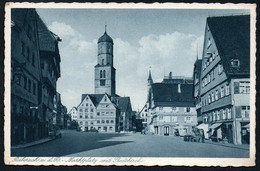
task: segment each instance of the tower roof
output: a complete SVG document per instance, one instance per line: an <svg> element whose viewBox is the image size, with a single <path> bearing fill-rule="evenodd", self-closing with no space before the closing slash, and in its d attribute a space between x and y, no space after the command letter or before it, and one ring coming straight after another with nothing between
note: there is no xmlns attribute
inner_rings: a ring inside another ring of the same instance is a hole
<svg viewBox="0 0 260 171"><path fill-rule="evenodd" d="M149 72L148 80L152 80L151 71L150 69Z"/></svg>
<svg viewBox="0 0 260 171"><path fill-rule="evenodd" d="M113 43L113 41L111 37L106 33L106 30L103 35L98 39L98 43L103 42L108 42Z"/></svg>

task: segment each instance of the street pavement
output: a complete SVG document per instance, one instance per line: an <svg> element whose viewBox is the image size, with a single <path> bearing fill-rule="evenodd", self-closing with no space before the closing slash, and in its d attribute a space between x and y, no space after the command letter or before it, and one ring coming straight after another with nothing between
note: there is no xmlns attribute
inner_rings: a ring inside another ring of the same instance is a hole
<svg viewBox="0 0 260 171"><path fill-rule="evenodd" d="M138 133L134 134L108 133L97 133L77 132L74 130L66 130L62 132L62 138L53 140L45 143L25 148L21 148L11 149L11 156L52 157L59 157L63 156L70 157L197 157L230 158L249 158L249 149L244 146L234 145L225 146L219 143L208 143L184 142L182 137L167 136L145 135Z"/></svg>

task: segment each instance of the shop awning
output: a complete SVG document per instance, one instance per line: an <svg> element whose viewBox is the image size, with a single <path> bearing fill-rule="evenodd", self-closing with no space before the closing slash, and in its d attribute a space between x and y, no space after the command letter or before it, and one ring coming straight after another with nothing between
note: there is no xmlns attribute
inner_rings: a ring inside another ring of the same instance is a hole
<svg viewBox="0 0 260 171"><path fill-rule="evenodd" d="M248 123L248 124L241 127L245 128L250 128L250 124Z"/></svg>
<svg viewBox="0 0 260 171"><path fill-rule="evenodd" d="M202 129L205 130L203 129L207 130L208 128L208 124L205 124L203 123L201 124L197 126L196 126L198 129Z"/></svg>
<svg viewBox="0 0 260 171"><path fill-rule="evenodd" d="M221 125L223 124L221 123L216 123L214 124L209 127L210 129L214 129L220 126Z"/></svg>

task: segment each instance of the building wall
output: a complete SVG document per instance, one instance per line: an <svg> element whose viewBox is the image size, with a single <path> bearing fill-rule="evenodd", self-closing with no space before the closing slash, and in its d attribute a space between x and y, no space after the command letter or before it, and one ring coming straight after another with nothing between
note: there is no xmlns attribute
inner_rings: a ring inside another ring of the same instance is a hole
<svg viewBox="0 0 260 171"><path fill-rule="evenodd" d="M187 111L187 107L156 107L153 112L155 112L157 117L155 118L154 119L153 123L155 130L155 134L161 135L165 135L167 134L167 130L165 129L169 129L168 131L169 135L174 135L175 129L176 131L177 128L181 135L185 135L187 133L191 132L192 127L197 125L197 115L196 108L194 107L188 107L190 109L188 113ZM167 127L169 128L164 128Z"/></svg>

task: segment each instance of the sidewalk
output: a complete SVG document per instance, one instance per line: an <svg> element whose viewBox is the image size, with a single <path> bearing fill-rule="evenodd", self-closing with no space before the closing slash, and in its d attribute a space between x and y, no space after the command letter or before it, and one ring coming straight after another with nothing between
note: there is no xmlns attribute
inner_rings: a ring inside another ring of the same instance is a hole
<svg viewBox="0 0 260 171"><path fill-rule="evenodd" d="M217 142L213 142L209 140L205 140L205 143L217 145L222 146L234 148L246 150L249 150L249 144L239 144L239 145L228 143Z"/></svg>
<svg viewBox="0 0 260 171"><path fill-rule="evenodd" d="M28 143L22 144L11 146L11 149L16 149L30 147L36 145L45 143L55 139L56 138L46 138L42 139Z"/></svg>

